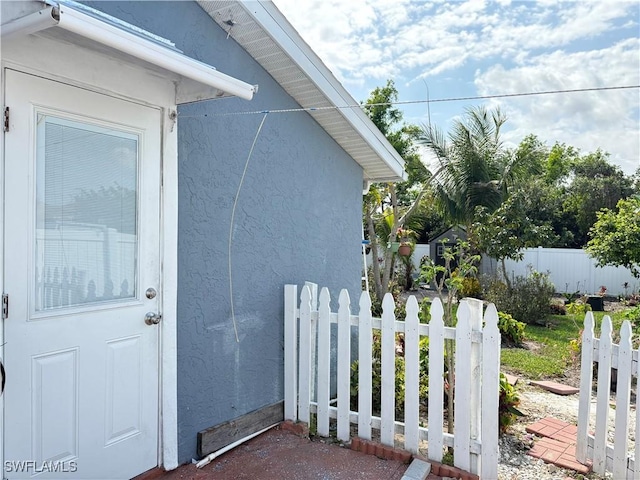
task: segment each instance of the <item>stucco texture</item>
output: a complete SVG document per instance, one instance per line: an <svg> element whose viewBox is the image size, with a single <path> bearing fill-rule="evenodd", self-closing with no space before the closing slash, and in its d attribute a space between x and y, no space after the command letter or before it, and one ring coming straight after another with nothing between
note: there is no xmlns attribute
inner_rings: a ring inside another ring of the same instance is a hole
<svg viewBox="0 0 640 480"><path fill-rule="evenodd" d="M237 201L234 225L230 225L232 210L248 155L264 114L238 115L234 113L298 107L294 100L194 2L89 2L92 6L171 40L187 54L215 66L218 70L260 87L252 102L234 98L202 102L180 107L178 125L179 151L178 387L179 428L179 461L188 463L196 454L196 432L283 399L283 286L289 282L301 286L307 280L329 288L335 303L340 288L349 288L353 304L357 304L361 273L361 230L362 170L306 112L268 114L256 142ZM231 284L239 342L235 337L232 314ZM232 228L231 256L229 252L229 230Z"/></svg>

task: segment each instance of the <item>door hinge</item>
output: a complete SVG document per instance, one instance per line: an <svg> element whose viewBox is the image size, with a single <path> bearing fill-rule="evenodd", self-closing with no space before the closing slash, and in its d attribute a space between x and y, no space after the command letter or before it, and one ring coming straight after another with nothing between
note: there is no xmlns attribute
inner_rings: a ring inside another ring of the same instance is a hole
<svg viewBox="0 0 640 480"><path fill-rule="evenodd" d="M9 295L5 293L6 294L2 294L2 319L7 319L9 315Z"/></svg>
<svg viewBox="0 0 640 480"><path fill-rule="evenodd" d="M7 105L4 109L3 118L3 130L4 132L8 132L10 128L10 109Z"/></svg>

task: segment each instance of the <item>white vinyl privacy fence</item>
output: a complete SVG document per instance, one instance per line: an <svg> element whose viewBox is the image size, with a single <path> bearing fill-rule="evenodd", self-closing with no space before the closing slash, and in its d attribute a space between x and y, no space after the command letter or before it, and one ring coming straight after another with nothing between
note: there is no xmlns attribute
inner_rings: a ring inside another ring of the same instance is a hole
<svg viewBox="0 0 640 480"><path fill-rule="evenodd" d="M571 293L579 291L583 294L596 294L602 285L607 288L607 294L614 295L629 294L640 289L640 280L633 277L630 271L626 268L609 266L603 267L596 267L594 260L583 249L538 248L523 249L524 259L518 262L507 259L505 263L508 274L516 276L526 276L528 272L528 266L541 273L549 272L551 281L555 286L556 291ZM496 261L487 257L483 257L482 274L494 273L498 267ZM627 288L623 287L627 283Z"/></svg>
<svg viewBox="0 0 640 480"><path fill-rule="evenodd" d="M384 297L382 318L372 318L370 294L363 292L359 300L359 315L352 315L349 295L345 289L340 292L338 313L331 311L329 290L323 288L318 300L312 292L317 292L317 286L308 283L302 290L298 309L297 285L285 285L285 419L309 423L315 413L318 435L330 436L330 419L335 419L337 439L350 441L352 424L360 438L371 440L372 429L378 430L383 445L394 446L398 440L406 450L417 453L422 441L427 441L427 458L440 463L444 447L454 447L454 466L487 479L497 479L498 449L498 421L500 338L496 308L490 304L483 317L482 302L467 298L459 304L456 328L444 327L442 303L437 299L432 303L430 324L421 324L418 317L418 301L411 295L406 306L406 319L396 319L394 299L389 293ZM444 433L444 339L455 340L455 429L453 434ZM397 340L399 333L404 337L404 421L397 421L395 401ZM373 334L381 336L381 406L379 414L372 409ZM428 399L419 397L420 362L419 343L421 337L428 337ZM358 353L357 411L350 409L351 391L352 335L357 336ZM331 365L332 324L337 324L337 365L334 372ZM330 381L333 375L337 377L337 396L331 399ZM428 411L426 421L421 413L426 405ZM403 436L403 440L396 439L397 434Z"/></svg>
<svg viewBox="0 0 640 480"><path fill-rule="evenodd" d="M632 377L638 378L638 350L632 349L632 331L630 321L624 321L620 334L620 344L612 343L612 324L609 315L603 318L600 339L594 337L594 318L591 312L586 313L582 340L581 363L581 377L576 455L577 460L584 464L588 461L593 461L593 471L603 477L607 471L612 474L615 480L636 479L640 478L640 474L629 450L629 434L633 433L635 440L635 459L640 458L640 427L637 416L640 405L640 395L636 396L635 412L631 410L630 396ZM609 424L611 376L612 368L617 371L616 385L615 420L613 425ZM594 363L597 364L597 384L595 414L595 425L590 425ZM636 416L635 431L629 432L629 419L632 414ZM613 428L613 446L609 442L611 428Z"/></svg>

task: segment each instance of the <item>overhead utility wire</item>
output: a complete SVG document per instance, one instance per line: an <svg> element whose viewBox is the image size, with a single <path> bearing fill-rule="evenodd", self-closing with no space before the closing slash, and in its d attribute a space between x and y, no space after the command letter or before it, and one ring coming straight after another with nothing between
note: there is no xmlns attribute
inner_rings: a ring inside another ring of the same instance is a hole
<svg viewBox="0 0 640 480"><path fill-rule="evenodd" d="M284 109L263 110L240 112L231 112L215 114L187 115L178 115L182 118L216 117L220 116L247 115L274 113L309 112L326 110L360 108L378 106L420 104L425 104L462 101L520 97L555 94L618 90L629 89L639 89L640 85L629 85L625 86L597 87L577 89L555 90L536 92L527 92L507 94L486 95L482 96L454 97L438 99L411 100L407 101L388 102L335 106L311 107L303 107Z"/></svg>

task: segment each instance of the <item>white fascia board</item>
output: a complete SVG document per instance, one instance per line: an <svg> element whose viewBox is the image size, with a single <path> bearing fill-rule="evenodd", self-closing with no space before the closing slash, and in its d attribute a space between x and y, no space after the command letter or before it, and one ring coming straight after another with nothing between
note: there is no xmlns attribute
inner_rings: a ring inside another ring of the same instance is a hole
<svg viewBox="0 0 640 480"><path fill-rule="evenodd" d="M397 179L406 179L406 173L404 169L404 161L375 125L361 109L351 107L357 103L319 58L300 36L272 2L263 0L256 2L239 2L249 15L254 19L291 58L334 106L343 107L338 109L343 116L359 133L367 144L372 148L397 176Z"/></svg>
<svg viewBox="0 0 640 480"><path fill-rule="evenodd" d="M59 5L55 7L49 7L1 26L3 39L31 33L55 26L102 44L156 66L175 73L183 77L234 96L248 100L252 99L257 87L220 72L211 66L116 27L65 5Z"/></svg>

